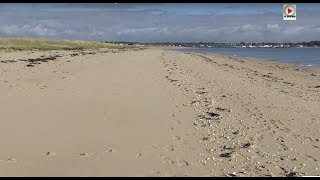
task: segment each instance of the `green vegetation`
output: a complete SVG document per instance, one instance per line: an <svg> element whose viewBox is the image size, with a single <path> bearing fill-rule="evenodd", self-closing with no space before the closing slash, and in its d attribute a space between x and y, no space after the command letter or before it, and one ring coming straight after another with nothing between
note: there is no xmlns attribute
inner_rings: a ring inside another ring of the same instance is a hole
<svg viewBox="0 0 320 180"><path fill-rule="evenodd" d="M135 46L125 45L121 45L106 43L97 42L91 41L69 40L55 40L41 39L19 38L0 38L0 50L73 50L90 49L105 48L118 49L131 48Z"/></svg>

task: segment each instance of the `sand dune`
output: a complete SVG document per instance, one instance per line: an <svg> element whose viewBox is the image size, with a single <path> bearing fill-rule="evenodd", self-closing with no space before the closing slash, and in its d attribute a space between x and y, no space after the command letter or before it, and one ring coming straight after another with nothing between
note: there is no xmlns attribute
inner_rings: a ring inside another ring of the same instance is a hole
<svg viewBox="0 0 320 180"><path fill-rule="evenodd" d="M0 176L290 176L319 175L320 145L319 137L320 103L320 71L316 69L305 69L275 62L264 62L246 58L167 51L156 47L142 50L129 49L115 50L105 49L95 50L22 51L2 52L0 56L0 140L1 144L0 159Z"/></svg>

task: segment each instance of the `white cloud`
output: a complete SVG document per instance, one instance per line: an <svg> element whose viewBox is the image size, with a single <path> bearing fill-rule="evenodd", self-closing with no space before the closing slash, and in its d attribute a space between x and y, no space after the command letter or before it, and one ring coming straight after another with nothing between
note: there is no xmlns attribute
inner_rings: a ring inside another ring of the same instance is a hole
<svg viewBox="0 0 320 180"><path fill-rule="evenodd" d="M26 25L22 25L18 26L19 25L13 25L1 26L0 29L0 33L5 35L6 36L22 36L27 35L39 37L51 36L55 36L56 34L55 30L49 28L44 25L40 24L39 24L35 26Z"/></svg>
<svg viewBox="0 0 320 180"><path fill-rule="evenodd" d="M267 29L271 31L278 31L278 32L282 30L282 28L278 25L280 24L267 24Z"/></svg>
<svg viewBox="0 0 320 180"><path fill-rule="evenodd" d="M253 16L252 14L230 15L188 15L167 13L160 13L156 14L151 11L129 11L121 8L121 10L105 11L100 10L84 11L65 11L61 12L53 11L32 11L28 10L20 11L9 10L5 11L0 11L0 36L21 36L76 39L113 40L142 41L213 41L217 42L262 41L280 41L287 40L300 41L317 40L320 29L320 22L317 17L307 16L299 10L299 18L293 22L284 22L279 14L261 14Z"/></svg>

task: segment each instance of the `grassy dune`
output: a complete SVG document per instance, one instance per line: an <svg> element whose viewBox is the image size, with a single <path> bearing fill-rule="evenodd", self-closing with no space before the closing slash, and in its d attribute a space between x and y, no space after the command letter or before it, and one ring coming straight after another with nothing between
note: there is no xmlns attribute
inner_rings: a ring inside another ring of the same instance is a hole
<svg viewBox="0 0 320 180"><path fill-rule="evenodd" d="M91 41L69 40L55 40L41 39L19 38L0 38L0 50L66 50L87 49L108 48L118 49L129 48L133 47L135 46L123 45L111 44L107 43L103 43Z"/></svg>

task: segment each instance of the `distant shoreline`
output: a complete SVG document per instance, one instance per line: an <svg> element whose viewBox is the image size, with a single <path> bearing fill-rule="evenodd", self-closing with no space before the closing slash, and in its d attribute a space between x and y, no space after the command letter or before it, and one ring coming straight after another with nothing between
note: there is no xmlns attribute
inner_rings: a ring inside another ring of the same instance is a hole
<svg viewBox="0 0 320 180"><path fill-rule="evenodd" d="M240 58L256 60L257 61L272 62L276 62L281 63L286 65L290 65L299 68L305 68L309 69L312 68L316 69L320 69L320 65L312 65L310 66L306 65L302 65L291 63L284 62L280 60L274 59L262 58L258 58L250 56L237 55L225 54L213 52L204 52L186 51L181 51L184 52L193 52L208 55L217 55L227 57L236 57ZM191 49L188 47L170 47L168 48L163 48L164 50L179 51L183 49ZM196 49L223 49L221 48L193 48ZM239 49L265 49L263 48L236 48ZM311 48L297 48L300 49L313 49ZM278 48L265 48L268 49L280 49ZM226 49L235 49L233 48L223 48ZM289 49L291 48L287 48L285 49Z"/></svg>
<svg viewBox="0 0 320 180"><path fill-rule="evenodd" d="M159 46L162 47L179 48L191 48L208 49L219 49L223 48L228 49L226 48L231 49L289 49L294 48L298 49L309 48L320 48L320 47L281 47L283 48L275 47L191 47L175 46Z"/></svg>

